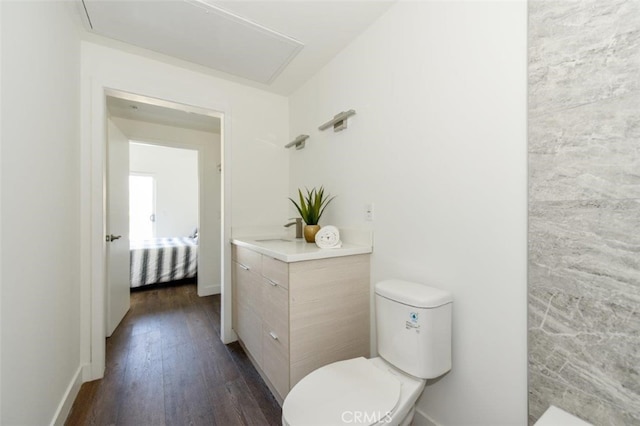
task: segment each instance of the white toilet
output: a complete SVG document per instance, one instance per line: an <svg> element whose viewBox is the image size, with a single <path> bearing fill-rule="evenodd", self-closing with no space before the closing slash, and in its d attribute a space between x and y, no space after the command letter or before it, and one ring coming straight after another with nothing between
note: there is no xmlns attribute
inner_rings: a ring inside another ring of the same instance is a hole
<svg viewBox="0 0 640 426"><path fill-rule="evenodd" d="M337 362L321 367L305 377L293 387L285 399L283 406L282 422L284 426L377 425L409 425L414 416L415 404L424 389L426 379L438 377L451 369L451 332L452 298L451 293L423 285L399 280L387 280L376 284L375 291L378 357L370 359L358 358Z"/></svg>

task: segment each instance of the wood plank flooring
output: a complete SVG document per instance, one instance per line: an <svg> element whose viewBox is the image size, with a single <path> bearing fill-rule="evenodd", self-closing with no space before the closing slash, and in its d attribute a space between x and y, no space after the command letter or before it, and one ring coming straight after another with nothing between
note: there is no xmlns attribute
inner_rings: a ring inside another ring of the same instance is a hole
<svg viewBox="0 0 640 426"><path fill-rule="evenodd" d="M224 345L220 340L220 296L197 297L195 283L133 292L131 299L131 308L112 336L107 339L106 371L103 379L83 384L65 425L281 425L281 410L278 404L238 343Z"/></svg>

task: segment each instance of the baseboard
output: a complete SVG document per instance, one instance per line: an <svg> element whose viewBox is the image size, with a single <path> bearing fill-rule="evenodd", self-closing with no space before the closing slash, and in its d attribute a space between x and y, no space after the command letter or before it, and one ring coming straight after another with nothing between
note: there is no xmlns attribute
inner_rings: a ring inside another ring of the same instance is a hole
<svg viewBox="0 0 640 426"><path fill-rule="evenodd" d="M213 285L205 286L198 285L198 296L208 296L218 294L222 293L221 292L221 286L222 285L218 284L217 285Z"/></svg>
<svg viewBox="0 0 640 426"><path fill-rule="evenodd" d="M83 367L80 366L69 384L61 401L51 422L51 426L64 425L65 422L69 414L73 404L82 384L82 377Z"/></svg>
<svg viewBox="0 0 640 426"><path fill-rule="evenodd" d="M441 426L428 416L428 415L418 408L416 408L413 420L411 424L413 426Z"/></svg>

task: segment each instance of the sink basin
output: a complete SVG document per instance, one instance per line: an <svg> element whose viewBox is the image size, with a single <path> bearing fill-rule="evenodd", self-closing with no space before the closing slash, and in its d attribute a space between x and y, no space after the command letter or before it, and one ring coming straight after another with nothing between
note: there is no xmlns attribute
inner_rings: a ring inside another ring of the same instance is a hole
<svg viewBox="0 0 640 426"><path fill-rule="evenodd" d="M292 242L292 240L280 238L269 238L267 239L257 239L254 241L259 242Z"/></svg>

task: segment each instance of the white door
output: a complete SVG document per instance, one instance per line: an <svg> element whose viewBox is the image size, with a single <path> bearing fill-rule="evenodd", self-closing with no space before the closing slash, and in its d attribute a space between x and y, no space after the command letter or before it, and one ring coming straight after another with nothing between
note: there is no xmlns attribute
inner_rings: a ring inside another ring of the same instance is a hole
<svg viewBox="0 0 640 426"><path fill-rule="evenodd" d="M130 286L129 227L129 140L112 121L108 119L107 194L107 236L107 302L106 335L110 336L116 328L130 307Z"/></svg>

